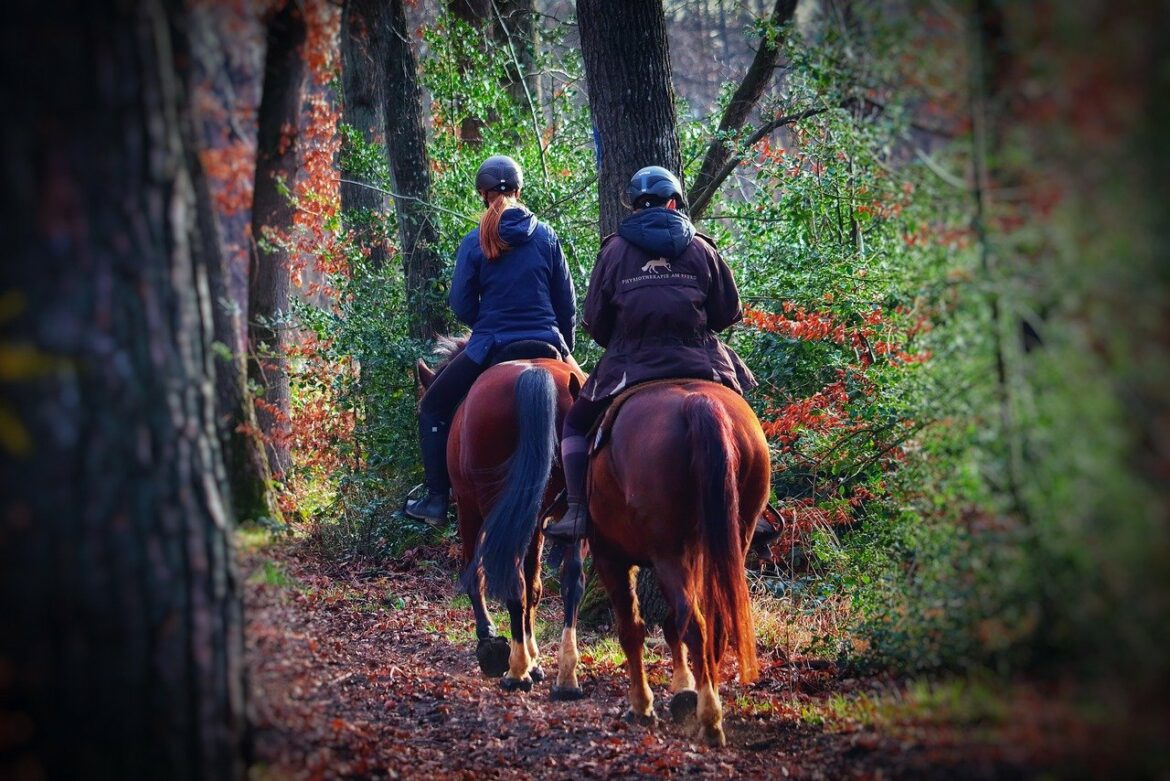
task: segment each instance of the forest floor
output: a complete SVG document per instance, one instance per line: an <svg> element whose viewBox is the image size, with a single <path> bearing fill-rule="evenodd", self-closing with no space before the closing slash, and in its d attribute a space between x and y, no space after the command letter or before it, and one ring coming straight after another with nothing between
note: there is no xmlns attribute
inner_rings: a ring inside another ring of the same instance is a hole
<svg viewBox="0 0 1170 781"><path fill-rule="evenodd" d="M1052 777L1110 777L1117 766L1107 752L1088 750L1101 744L1101 724L1038 687L1021 685L991 692L963 682L921 682L852 677L821 659L780 659L761 649L762 680L748 687L731 680L722 686L728 747L714 750L698 745L687 730L671 723L667 711L669 666L659 631L649 642L649 671L662 724L649 728L624 724L626 678L621 653L609 632L581 632L581 682L588 698L577 702L551 702L549 695L560 631L560 600L555 594L543 600L538 637L547 679L528 693L506 693L480 673L475 660L471 613L467 598L456 596L454 546L412 550L392 562L328 561L303 544L273 543L245 550L242 561L248 615L247 640L256 754L252 780L357 778L648 778L652 777L837 779L841 778L984 779Z"/></svg>

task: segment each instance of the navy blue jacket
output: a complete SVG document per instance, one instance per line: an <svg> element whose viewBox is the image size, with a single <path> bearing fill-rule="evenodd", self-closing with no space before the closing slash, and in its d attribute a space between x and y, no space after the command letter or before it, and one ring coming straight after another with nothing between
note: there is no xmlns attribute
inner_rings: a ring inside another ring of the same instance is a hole
<svg viewBox="0 0 1170 781"><path fill-rule="evenodd" d="M455 315L473 330L465 354L481 365L495 347L526 339L546 341L566 353L572 350L576 312L575 292L560 242L552 229L525 209L513 206L503 213L500 222L500 236L511 248L494 261L489 261L481 251L478 228L471 231L463 240L458 250L449 300Z"/></svg>

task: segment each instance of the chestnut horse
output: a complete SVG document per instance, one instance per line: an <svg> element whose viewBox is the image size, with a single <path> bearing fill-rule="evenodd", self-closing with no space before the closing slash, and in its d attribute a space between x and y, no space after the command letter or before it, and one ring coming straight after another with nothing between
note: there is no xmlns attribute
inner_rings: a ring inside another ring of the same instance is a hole
<svg viewBox="0 0 1170 781"><path fill-rule="evenodd" d="M561 422L583 378L576 366L553 358L508 360L491 367L479 376L454 415L448 440L447 461L456 504L464 567L463 581L475 615L478 661L484 674L503 677L500 685L507 690L530 690L534 682L543 679L534 632L534 619L542 591L540 568L543 520L553 513L564 482L557 455ZM562 590L566 605L566 628L575 623L576 606L584 587L581 545L568 551L562 572ZM499 638L485 605L484 592L505 602L510 620L511 644ZM445 340L447 360L434 371L420 360L417 365L419 383L425 388L466 345L466 340ZM561 694L574 699L581 692L574 686Z"/></svg>
<svg viewBox="0 0 1170 781"><path fill-rule="evenodd" d="M652 566L669 609L663 630L672 655L671 710L678 718L697 709L700 738L714 745L725 745L718 688L721 661L729 645L736 649L741 681L751 681L758 675L753 621L743 561L770 490L770 460L767 442L754 412L737 393L719 384L702 380L682 380L666 384L655 383L633 393L618 410L607 442L593 456L589 480L590 542L595 567L614 607L620 642L628 660L630 681L628 721L654 721L653 700L642 663L645 628L639 613L634 585L635 567Z"/></svg>

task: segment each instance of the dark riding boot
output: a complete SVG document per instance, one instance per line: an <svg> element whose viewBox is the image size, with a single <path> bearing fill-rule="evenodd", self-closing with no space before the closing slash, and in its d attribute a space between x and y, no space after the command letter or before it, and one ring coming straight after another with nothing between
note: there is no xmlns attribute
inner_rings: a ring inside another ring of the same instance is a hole
<svg viewBox="0 0 1170 781"><path fill-rule="evenodd" d="M404 509L405 515L420 520L437 527L442 526L446 521L449 502L448 492L438 492L428 489L427 495L423 498L407 501Z"/></svg>
<svg viewBox="0 0 1170 781"><path fill-rule="evenodd" d="M582 448L580 452L562 452L568 504L566 512L561 518L543 529L545 536L559 541L570 542L585 536L587 529L587 508L583 496L585 492L585 479L588 460L588 456Z"/></svg>
<svg viewBox="0 0 1170 781"><path fill-rule="evenodd" d="M436 420L425 414L421 414L419 419L421 453L428 493L424 498L406 501L404 513L410 517L424 521L434 526L442 526L446 522L449 499L450 485L446 462L447 428L445 421Z"/></svg>
<svg viewBox="0 0 1170 781"><path fill-rule="evenodd" d="M570 542L585 536L586 530L586 508L583 501L569 501L567 512L560 519L549 525L544 529L545 536L559 541Z"/></svg>

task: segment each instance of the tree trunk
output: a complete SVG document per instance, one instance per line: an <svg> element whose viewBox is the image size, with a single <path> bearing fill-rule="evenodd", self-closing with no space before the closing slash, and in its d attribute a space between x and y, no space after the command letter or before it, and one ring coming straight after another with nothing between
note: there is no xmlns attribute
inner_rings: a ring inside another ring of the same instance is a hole
<svg viewBox="0 0 1170 781"><path fill-rule="evenodd" d="M448 10L451 15L469 25L482 35L493 15L493 0L448 0ZM485 121L483 117L467 115L460 122L460 140L465 144L478 147L482 142L482 131ZM464 59L460 57L459 70L465 78L473 66Z"/></svg>
<svg viewBox="0 0 1170 781"><path fill-rule="evenodd" d="M412 313L411 332L416 338L429 339L446 330L444 311L446 303L438 280L443 266L436 250L437 230L429 212L430 188L430 162L427 150L421 91L418 81L416 59L410 44L411 35L406 22L403 0L390 0L390 33L387 37L386 82L386 139L389 150L406 286L408 309Z"/></svg>
<svg viewBox="0 0 1170 781"><path fill-rule="evenodd" d="M196 129L205 124L216 125L199 115L198 104L192 103L192 127L188 145L188 165L196 195L197 210L190 242L198 263L207 268L214 342L223 347L215 349L216 424L230 489L232 517L238 521L266 518L280 521L281 515L271 488L271 475L263 442L257 434L258 425L251 397L247 391L247 366L243 327L245 301L236 301L230 280L229 259L222 237L220 218L215 209L209 183L198 154L205 140ZM188 19L190 35L187 39L190 56L178 56L188 95L194 90L197 73L216 84L230 81L223 71L225 60L214 29L210 8L192 9Z"/></svg>
<svg viewBox="0 0 1170 781"><path fill-rule="evenodd" d="M290 467L289 442L290 433L289 382L285 363L290 277L289 253L282 244L293 227L294 207L289 197L297 170L297 134L306 69L302 51L306 35L305 21L296 2L289 2L268 21L263 94L259 108L255 188L253 198L253 259L249 283L249 378L260 390L256 400L257 418L265 438L270 468L280 475Z"/></svg>
<svg viewBox="0 0 1170 781"><path fill-rule="evenodd" d="M532 106L539 114L542 104L537 58L539 46L539 31L534 0L496 0L496 38L506 46L505 54L509 59L509 80L507 87L512 98L521 106Z"/></svg>
<svg viewBox="0 0 1170 781"><path fill-rule="evenodd" d="M19 376L8 376L0 417L0 614L5 617L0 639L0 711L4 712L2 777L97 778L243 778L245 741L242 618L213 408L209 275L190 242L199 209L189 167L189 108L173 54L186 48L170 34L186 28L179 5L147 0L132 4L75 1L26 6L22 23L1 31L3 81L13 90L6 141L0 153L0 200L10 223L0 289L5 291L4 354L18 357Z"/></svg>
<svg viewBox="0 0 1170 781"><path fill-rule="evenodd" d="M384 148L385 51L388 28L387 5L383 0L347 0L343 12L341 38L344 112L343 121L360 134L365 143ZM387 201L385 195L372 187L381 184L357 172L343 171L343 177L360 183L342 182L340 192L343 217L361 247L368 251L371 262L380 267L388 256L383 227Z"/></svg>
<svg viewBox="0 0 1170 781"><path fill-rule="evenodd" d="M715 191L723 181L716 179L717 174L726 164L732 153L732 148L725 138L742 128L772 78L779 55L780 39L770 45L766 33L749 68L721 117L716 136L707 148L700 170L687 194L691 218L695 221L702 215ZM773 29L788 23L793 19L798 0L776 0L769 22Z"/></svg>
<svg viewBox="0 0 1170 781"><path fill-rule="evenodd" d="M681 163L668 46L661 0L630 2L623 0L579 0L577 11L599 166L600 229L603 236L615 231L626 211L623 205L627 181L639 168L649 165L661 165L681 175Z"/></svg>

